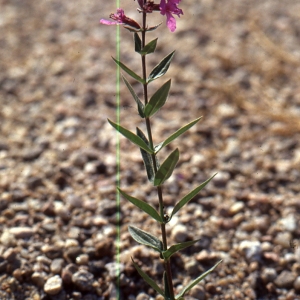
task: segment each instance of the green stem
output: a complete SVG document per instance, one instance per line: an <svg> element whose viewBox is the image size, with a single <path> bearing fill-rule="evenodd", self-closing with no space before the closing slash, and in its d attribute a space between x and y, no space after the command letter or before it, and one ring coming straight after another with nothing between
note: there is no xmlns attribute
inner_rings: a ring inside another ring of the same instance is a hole
<svg viewBox="0 0 300 300"><path fill-rule="evenodd" d="M170 259L164 261L164 266L166 273L167 280L169 288L171 300L175 300L171 269ZM159 209L161 217L164 219L164 208L162 191L162 187L158 185L157 190L159 202ZM150 148L153 149L154 147L151 128L150 118L145 118ZM161 223L161 228L163 243L163 247L164 251L167 250L167 242L166 227L164 223ZM145 29L146 27L146 13L143 12L143 20L142 43L142 47L145 47L146 33ZM146 74L146 58L145 54L142 58L142 70L143 78L145 81L147 77ZM148 89L147 91L148 83L143 84L145 106L148 102ZM158 168L156 162L156 155L155 153L151 155L155 173L157 172Z"/></svg>

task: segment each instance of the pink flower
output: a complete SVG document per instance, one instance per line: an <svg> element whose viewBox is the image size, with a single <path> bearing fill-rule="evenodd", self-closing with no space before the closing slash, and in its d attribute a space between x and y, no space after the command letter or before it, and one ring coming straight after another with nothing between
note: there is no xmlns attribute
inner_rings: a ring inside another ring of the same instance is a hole
<svg viewBox="0 0 300 300"><path fill-rule="evenodd" d="M101 24L108 25L128 25L131 27L138 29L140 29L140 25L135 21L133 19L129 18L124 14L124 10L120 8L118 9L116 14L110 14L110 18L116 21L113 21L102 19L100 21Z"/></svg>
<svg viewBox="0 0 300 300"><path fill-rule="evenodd" d="M167 19L167 21L166 23L171 32L174 32L176 29L176 21L173 15L171 14L176 14L179 18L181 13L183 16L183 11L177 7L177 6L181 0L168 0L168 2L165 1L167 0L161 0L160 5L160 10L162 15L166 15Z"/></svg>

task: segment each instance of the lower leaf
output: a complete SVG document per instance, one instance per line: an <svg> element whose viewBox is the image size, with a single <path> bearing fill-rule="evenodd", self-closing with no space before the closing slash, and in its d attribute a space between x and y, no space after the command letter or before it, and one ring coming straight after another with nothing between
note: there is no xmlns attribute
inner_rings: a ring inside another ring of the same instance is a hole
<svg viewBox="0 0 300 300"><path fill-rule="evenodd" d="M134 262L133 258L131 258L134 265L134 266L142 278L156 291L161 295L164 297L165 297L165 293L164 292L146 273L145 274L142 270L137 264L137 263Z"/></svg>

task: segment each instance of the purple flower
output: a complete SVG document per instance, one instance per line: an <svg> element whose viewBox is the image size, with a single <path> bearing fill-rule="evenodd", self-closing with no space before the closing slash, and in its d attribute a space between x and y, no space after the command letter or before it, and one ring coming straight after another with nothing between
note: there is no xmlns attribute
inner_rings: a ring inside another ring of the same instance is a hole
<svg viewBox="0 0 300 300"><path fill-rule="evenodd" d="M177 7L177 6L181 0L168 0L168 2L165 1L167 0L161 0L160 5L160 10L162 15L166 15L167 19L167 21L166 23L171 32L174 32L176 29L176 21L173 15L171 14L176 14L179 18L181 13L183 16L183 11Z"/></svg>
<svg viewBox="0 0 300 300"><path fill-rule="evenodd" d="M140 29L140 25L135 21L133 19L129 18L124 14L124 10L120 8L118 9L116 14L110 14L110 18L114 20L114 21L107 20L103 19L100 20L100 23L106 25L127 25L134 28L139 29Z"/></svg>

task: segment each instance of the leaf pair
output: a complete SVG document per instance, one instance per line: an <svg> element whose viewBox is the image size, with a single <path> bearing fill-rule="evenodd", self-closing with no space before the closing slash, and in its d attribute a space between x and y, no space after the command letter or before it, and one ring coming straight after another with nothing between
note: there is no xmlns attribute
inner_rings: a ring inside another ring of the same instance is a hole
<svg viewBox="0 0 300 300"><path fill-rule="evenodd" d="M162 60L160 61L158 65L156 65L150 73L147 79L145 80L138 75L124 64L118 60L117 61L114 57L113 59L117 65L121 68L128 74L139 82L143 84L147 84L154 80L158 79L162 76L167 72L170 65L172 59L174 55L175 51L173 51Z"/></svg>
<svg viewBox="0 0 300 300"><path fill-rule="evenodd" d="M195 120L189 123L178 130L173 134L166 139L166 140L154 147L154 149L150 149L149 145L139 136L136 135L130 131L120 125L117 124L108 119L108 122L119 132L132 142L150 154L157 153L164 147L169 144L178 137L184 133L194 125L202 118L200 117Z"/></svg>
<svg viewBox="0 0 300 300"><path fill-rule="evenodd" d="M162 85L153 95L150 99L146 106L144 106L144 105L135 92L130 84L122 74L122 77L127 87L134 99L137 104L138 110L139 115L143 118L148 118L154 115L165 103L167 99L169 92L171 84L171 80L169 80Z"/></svg>
<svg viewBox="0 0 300 300"><path fill-rule="evenodd" d="M137 207L139 208L150 216L157 221L161 223L165 223L166 222L163 217L159 215L155 208L154 208L144 201L141 200L133 197L125 193L125 192L118 188L119 192L129 201ZM213 178L216 174L214 174L214 175L204 182L197 187L185 196L177 203L173 209L170 217L168 221L169 222L176 213L185 205L199 193Z"/></svg>

